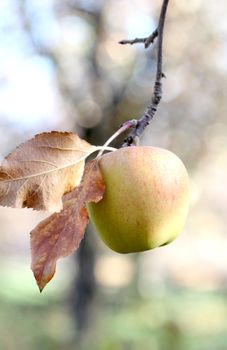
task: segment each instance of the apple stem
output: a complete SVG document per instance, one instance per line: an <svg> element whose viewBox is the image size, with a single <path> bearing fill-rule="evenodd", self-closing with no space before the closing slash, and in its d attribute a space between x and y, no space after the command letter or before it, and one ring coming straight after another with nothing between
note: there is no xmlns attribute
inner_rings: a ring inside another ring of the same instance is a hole
<svg viewBox="0 0 227 350"><path fill-rule="evenodd" d="M154 86L154 90L151 102L147 107L143 115L137 121L133 129L125 140L122 147L126 147L135 144L135 139L140 137L144 130L149 124L153 118L157 110L157 108L161 100L162 96L162 80L165 76L162 70L163 43L163 34L166 15L169 0L163 0L159 18L158 26L152 34L146 38L137 38L133 40L123 40L118 43L123 44L129 44L144 43L145 48L149 47L151 43L153 43L157 36L158 43L157 52L157 62L156 77Z"/></svg>

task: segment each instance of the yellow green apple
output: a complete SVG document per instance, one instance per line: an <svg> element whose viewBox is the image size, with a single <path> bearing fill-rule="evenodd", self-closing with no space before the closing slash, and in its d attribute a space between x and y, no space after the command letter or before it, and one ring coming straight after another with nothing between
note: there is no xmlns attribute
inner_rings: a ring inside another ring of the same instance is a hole
<svg viewBox="0 0 227 350"><path fill-rule="evenodd" d="M120 253L127 253L143 251L167 244L175 239L182 230L187 216L189 200L189 184L187 171L181 160L174 154L168 150L154 147L144 146L133 146L120 149L102 156L99 161L101 171L106 187L103 199L97 203L88 203L88 208L89 216L96 229L97 232L104 242L113 250Z"/></svg>

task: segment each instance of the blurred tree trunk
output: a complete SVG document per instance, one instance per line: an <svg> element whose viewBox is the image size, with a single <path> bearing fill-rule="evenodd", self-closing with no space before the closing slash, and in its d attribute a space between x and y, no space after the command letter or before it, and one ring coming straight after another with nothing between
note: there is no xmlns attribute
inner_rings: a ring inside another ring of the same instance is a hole
<svg viewBox="0 0 227 350"><path fill-rule="evenodd" d="M94 240L92 236L92 230L89 226L86 231L85 237L82 241L77 251L74 256L75 258L75 270L79 270L76 274L72 283L72 289L70 299L70 305L78 332L77 340L80 340L86 332L86 328L89 327L89 323L90 315L96 292L96 283L94 275L94 269L95 265L97 248ZM82 137L92 144L103 143L108 137L105 133L103 125L99 125L98 127L91 129L82 129ZM112 133L113 129L110 128L114 114L114 112L118 105L118 98L114 97L111 104L110 109L111 112L109 116L109 120L106 120L109 126L108 131Z"/></svg>
<svg viewBox="0 0 227 350"><path fill-rule="evenodd" d="M73 282L70 300L70 305L78 331L78 338L80 338L84 331L89 325L89 315L91 306L93 302L96 291L96 284L94 276L95 257L96 247L94 246L94 242L91 238L90 233L88 228L84 237L77 252L78 253L74 255L75 259L75 265L79 267L78 272L73 281Z"/></svg>

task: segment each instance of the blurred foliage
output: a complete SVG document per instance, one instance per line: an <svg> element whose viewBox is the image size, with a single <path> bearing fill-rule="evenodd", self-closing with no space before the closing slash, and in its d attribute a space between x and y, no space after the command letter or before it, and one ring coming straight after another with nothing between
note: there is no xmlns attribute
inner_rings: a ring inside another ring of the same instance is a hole
<svg viewBox="0 0 227 350"><path fill-rule="evenodd" d="M163 99L155 118L144 134L142 143L168 148L180 156L189 170L191 181L191 208L187 224L181 237L168 246L141 254L122 256L111 252L90 232L96 252L93 258L95 277L98 289L89 310L90 321L86 330L78 331L75 325L75 311L72 300L76 292L74 280L82 271L89 276L92 272L77 265L72 258L66 259L58 266L56 278L43 294L39 295L30 271L28 233L46 214L26 210L22 211L1 208L0 213L0 277L1 281L0 302L0 349L9 350L75 350L151 350L225 350L227 342L227 305L226 301L227 279L227 239L226 234L227 218L226 214L227 202L226 176L227 168L227 101L226 97L227 53L226 38L227 32L226 17L227 1L176 0L170 2L164 36L164 72L168 78L164 80ZM82 136L97 144L103 143L124 120L141 115L151 96L155 70L156 46L146 51L141 45L123 47L117 43L120 39L148 36L156 26L161 1L153 0L44 0L1 0L0 5L0 152L1 158L20 142L43 130L76 130Z"/></svg>
<svg viewBox="0 0 227 350"><path fill-rule="evenodd" d="M56 350L71 350L76 349L87 350L91 349L98 350L123 350L127 349L160 350L176 349L195 350L212 349L225 350L227 339L226 327L227 315L226 294L220 293L196 293L192 291L169 289L167 293L155 297L150 300L142 300L125 294L129 292L118 293L117 298L112 296L102 301L102 309L97 309L93 325L78 348L78 342L74 342L75 336L72 319L61 299L51 298L48 303L43 301L40 305L23 302L11 303L1 298L0 302L1 312L0 320L1 324L0 332L2 349L12 350L17 349L29 350L33 349Z"/></svg>

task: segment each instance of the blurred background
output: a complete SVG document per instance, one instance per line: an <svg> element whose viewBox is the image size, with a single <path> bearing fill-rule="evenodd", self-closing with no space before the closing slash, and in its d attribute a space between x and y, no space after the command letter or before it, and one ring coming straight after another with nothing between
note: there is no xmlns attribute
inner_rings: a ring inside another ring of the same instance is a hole
<svg viewBox="0 0 227 350"><path fill-rule="evenodd" d="M164 147L176 153L184 162L189 172L191 181L191 206L185 230L176 241L162 248L138 254L122 255L112 252L103 244L90 227L77 253L58 262L56 277L40 296L30 268L29 233L46 214L24 209L0 208L0 350L7 350L179 350L227 350L227 188L226 184L227 168L227 36L227 1L176 0L169 3L164 40L164 72L166 76L162 102L154 119L143 136L142 144ZM16 145L43 131L54 130L74 131L93 144L100 145L114 132L123 121L141 116L152 95L156 58L156 45L146 50L141 45L122 46L117 43L122 39L148 36L155 29L162 0L0 0L0 156L2 160Z"/></svg>

